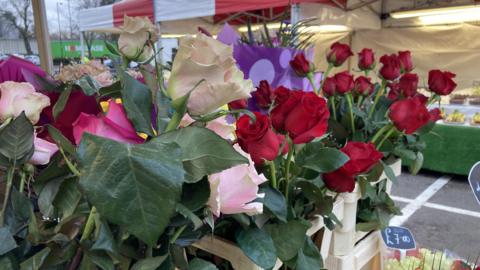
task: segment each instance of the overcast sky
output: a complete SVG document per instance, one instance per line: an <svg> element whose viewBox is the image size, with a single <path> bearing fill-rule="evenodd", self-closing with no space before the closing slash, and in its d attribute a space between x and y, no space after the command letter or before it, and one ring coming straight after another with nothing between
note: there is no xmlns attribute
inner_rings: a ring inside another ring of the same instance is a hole
<svg viewBox="0 0 480 270"><path fill-rule="evenodd" d="M58 28L57 3L59 3L60 22L60 26L62 29L62 31L69 31L69 19L68 4L68 0L45 0L46 9L49 26L49 30L51 33L58 32ZM72 23L75 24L77 20L77 13L76 0L70 0L70 5L72 17Z"/></svg>

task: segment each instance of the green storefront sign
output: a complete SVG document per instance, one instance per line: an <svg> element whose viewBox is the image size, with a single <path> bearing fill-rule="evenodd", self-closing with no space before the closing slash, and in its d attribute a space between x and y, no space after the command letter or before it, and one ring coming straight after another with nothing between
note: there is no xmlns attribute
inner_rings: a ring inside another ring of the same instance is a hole
<svg viewBox="0 0 480 270"><path fill-rule="evenodd" d="M81 58L81 50L80 41L76 41L68 40L64 41L54 40L56 41L51 41L52 55L53 58ZM102 57L110 54L103 41L93 41L91 49L93 57ZM88 55L87 48L86 44L84 47L85 55Z"/></svg>

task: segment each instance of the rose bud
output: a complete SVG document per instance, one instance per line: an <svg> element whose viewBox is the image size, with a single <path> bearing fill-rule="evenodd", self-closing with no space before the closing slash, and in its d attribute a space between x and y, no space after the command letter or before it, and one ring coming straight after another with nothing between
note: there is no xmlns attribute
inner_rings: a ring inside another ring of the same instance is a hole
<svg viewBox="0 0 480 270"><path fill-rule="evenodd" d="M337 87L335 78L333 77L327 77L322 87L323 92L326 97L334 96L336 92L336 87Z"/></svg>
<svg viewBox="0 0 480 270"><path fill-rule="evenodd" d="M401 72L400 62L398 58L395 54L391 54L393 55L385 55L380 58L380 61L383 65L381 69L380 70L380 74L385 80L389 80L392 81L396 79L400 76Z"/></svg>
<svg viewBox="0 0 480 270"><path fill-rule="evenodd" d="M389 115L390 118L398 130L405 132L405 134L412 134L420 128L427 124L434 115L431 116L425 104L423 99L418 97L412 97L397 101L391 105ZM432 114L436 114L433 111Z"/></svg>
<svg viewBox="0 0 480 270"><path fill-rule="evenodd" d="M429 77L428 81L429 89L433 92L439 95L448 95L455 89L457 85L453 80L456 76L456 74L447 71L443 72L439 70L433 70L429 71Z"/></svg>
<svg viewBox="0 0 480 270"><path fill-rule="evenodd" d="M232 110L237 110L246 109L248 106L248 101L245 99L240 99L238 100L233 101L229 103L228 102L228 107Z"/></svg>
<svg viewBox="0 0 480 270"><path fill-rule="evenodd" d="M363 76L360 76L356 78L354 84L355 85L354 90L355 93L361 96L370 96L374 91L374 86L371 82L371 79Z"/></svg>
<svg viewBox="0 0 480 270"><path fill-rule="evenodd" d="M398 54L398 59L399 59L402 72L405 73L409 72L413 70L413 64L410 51L400 51Z"/></svg>
<svg viewBox="0 0 480 270"><path fill-rule="evenodd" d="M345 95L344 94L353 90L355 86L353 76L348 71L345 71L338 73L334 76L336 81L336 92L341 95Z"/></svg>
<svg viewBox="0 0 480 270"><path fill-rule="evenodd" d="M417 74L411 73L405 73L400 79L398 85L403 96L406 97L410 97L414 96L417 92L419 79Z"/></svg>
<svg viewBox="0 0 480 270"><path fill-rule="evenodd" d="M259 85L256 89L256 91L252 93L253 98L254 98L257 105L258 106L262 108L269 108L271 104L274 99L274 93L269 84L266 80L262 80Z"/></svg>
<svg viewBox="0 0 480 270"><path fill-rule="evenodd" d="M330 173L323 174L322 178L324 182L326 187L331 190L339 193L352 192L354 191L356 181L355 180L355 176L350 174L345 170L342 168Z"/></svg>
<svg viewBox="0 0 480 270"><path fill-rule="evenodd" d="M336 67L341 66L349 57L353 55L353 53L350 48L349 45L336 42L330 47L330 51L327 55L327 59L328 63Z"/></svg>
<svg viewBox="0 0 480 270"><path fill-rule="evenodd" d="M271 127L270 119L267 116L257 112L254 112L256 119L255 121L251 121L250 117L246 115L241 116L237 122L237 128L236 132L239 144L244 151L250 154L254 162L258 165L263 164L264 160L273 161L278 155L281 142L279 137L274 132Z"/></svg>
<svg viewBox="0 0 480 270"><path fill-rule="evenodd" d="M292 139L294 144L300 144L307 143L318 137L322 136L326 133L330 114L325 99L318 96L311 92L309 92L304 94L302 98L292 110L288 114L285 120L285 129Z"/></svg>
<svg viewBox="0 0 480 270"><path fill-rule="evenodd" d="M280 86L276 88L274 92L275 101L275 105L278 105L284 103L289 98L291 91L291 90L283 86Z"/></svg>
<svg viewBox="0 0 480 270"><path fill-rule="evenodd" d="M401 93L400 86L399 88L399 83L395 82L391 82L387 84L387 86L390 90L388 93L387 98L393 101L398 99L400 97Z"/></svg>
<svg viewBox="0 0 480 270"><path fill-rule="evenodd" d="M313 68L309 61L305 57L304 53L298 53L294 58L294 59L290 61L290 65L291 67L299 77L306 77L308 73L312 72Z"/></svg>
<svg viewBox="0 0 480 270"><path fill-rule="evenodd" d="M358 66L360 70L370 70L374 68L375 66L375 59L373 50L366 48L364 48L359 54L358 52L359 58Z"/></svg>

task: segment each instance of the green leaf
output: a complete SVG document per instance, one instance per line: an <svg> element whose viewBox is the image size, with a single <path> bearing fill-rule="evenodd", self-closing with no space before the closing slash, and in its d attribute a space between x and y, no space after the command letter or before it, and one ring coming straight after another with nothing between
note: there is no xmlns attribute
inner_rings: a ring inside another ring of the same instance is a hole
<svg viewBox="0 0 480 270"><path fill-rule="evenodd" d="M299 250L303 247L305 235L309 227L309 226L297 220L292 220L285 224L270 224L265 226L265 229L272 238L276 248L277 252L277 256L283 261L287 261L291 259L296 256Z"/></svg>
<svg viewBox="0 0 480 270"><path fill-rule="evenodd" d="M105 41L106 48L107 48L110 53L114 55L119 56L121 55L117 47L117 46L112 43L108 41Z"/></svg>
<svg viewBox="0 0 480 270"><path fill-rule="evenodd" d="M411 160L415 160L416 156L415 152L414 151L403 148L398 147L394 149L393 153L401 158L403 158Z"/></svg>
<svg viewBox="0 0 480 270"><path fill-rule="evenodd" d="M204 260L198 258L194 258L190 263L189 266L189 270L218 270L218 268L213 264Z"/></svg>
<svg viewBox="0 0 480 270"><path fill-rule="evenodd" d="M128 118L130 120L137 131L153 136L151 113L152 111L152 94L148 87L136 80L124 71L121 71L121 81L122 85L121 92L123 104Z"/></svg>
<svg viewBox="0 0 480 270"><path fill-rule="evenodd" d="M91 261L101 269L104 270L114 270L115 268L112 260L107 254L103 254L99 252L89 252L85 255L89 257Z"/></svg>
<svg viewBox="0 0 480 270"><path fill-rule="evenodd" d="M356 230L359 231L365 232L369 232L373 230L377 230L380 226L378 222L379 221L374 221L370 222L365 222L356 224Z"/></svg>
<svg viewBox="0 0 480 270"><path fill-rule="evenodd" d="M92 96L99 92L101 85L93 78L89 75L85 75L75 82L75 85L79 86L85 95L90 96Z"/></svg>
<svg viewBox="0 0 480 270"><path fill-rule="evenodd" d="M0 265L2 270L18 270L19 268L18 262L16 261L14 256L10 256L6 255L7 256L1 256L0 259Z"/></svg>
<svg viewBox="0 0 480 270"><path fill-rule="evenodd" d="M385 163L386 162L380 161L383 167L384 171L386 175L389 179L391 181L395 184L398 182L397 177L390 166Z"/></svg>
<svg viewBox="0 0 480 270"><path fill-rule="evenodd" d="M417 151L415 161L410 164L409 169L410 173L414 175L418 174L418 173L422 167L424 162L424 157L422 153Z"/></svg>
<svg viewBox="0 0 480 270"><path fill-rule="evenodd" d="M163 94L160 90L157 94L156 98L157 112L157 130L159 134L165 133L164 132L167 127L170 120L170 113L172 106L171 100L167 96Z"/></svg>
<svg viewBox="0 0 480 270"><path fill-rule="evenodd" d="M33 208L31 200L21 193L14 187L13 187L11 191L10 198L7 207L5 211L5 224L9 229L12 235L23 238L25 238L27 232L26 227L28 226L30 218L30 213L32 212ZM19 233L22 232L22 234Z"/></svg>
<svg viewBox="0 0 480 270"><path fill-rule="evenodd" d="M78 187L78 180L75 178L68 178L62 183L53 202L53 206L57 208L59 213L63 219L73 214L75 211L80 201L82 196L81 192Z"/></svg>
<svg viewBox="0 0 480 270"><path fill-rule="evenodd" d="M168 224L175 211L176 204L180 199L182 186L184 178L184 172L181 161L181 148L176 144L163 142L157 137L144 144L138 145L123 144L85 133L78 149L78 154L81 166L81 174L80 183L88 199L98 210L101 215L113 223L124 226L130 232L146 243L153 246Z"/></svg>
<svg viewBox="0 0 480 270"><path fill-rule="evenodd" d="M107 223L106 222L102 222L100 226L100 228L98 238L95 242L91 248L92 251L103 251L107 252L111 254L117 254L118 252L115 240L113 236Z"/></svg>
<svg viewBox="0 0 480 270"><path fill-rule="evenodd" d="M187 127L160 136L162 142L176 142L182 149L182 157L183 163L186 173L185 180L190 183L198 182L204 176L219 172L237 165L243 164L247 164L248 160L239 153L225 140L209 129L197 127Z"/></svg>
<svg viewBox="0 0 480 270"><path fill-rule="evenodd" d="M322 143L318 142L319 143L311 143L306 145L301 151L296 158L296 163L301 167L305 167L311 169L320 173L326 173L334 171L339 168L343 166L349 159L347 155L340 151L336 149L323 147Z"/></svg>
<svg viewBox="0 0 480 270"><path fill-rule="evenodd" d="M287 207L285 198L282 193L275 189L270 186L266 186L261 188L261 193L265 193L265 195L263 203L265 207L269 210L280 220L284 222L287 222Z"/></svg>
<svg viewBox="0 0 480 270"><path fill-rule="evenodd" d="M139 261L132 266L131 270L154 270L159 267L164 262L167 257L168 256L161 256L159 257L147 258Z"/></svg>
<svg viewBox="0 0 480 270"><path fill-rule="evenodd" d="M54 218L54 210L53 202L55 198L64 179L60 178L58 178L54 180L47 183L44 187L39 195L38 201L38 205L41 213L45 216L50 218Z"/></svg>
<svg viewBox="0 0 480 270"><path fill-rule="evenodd" d="M23 270L41 270L44 262L50 252L50 248L46 247L39 252L34 255L20 264L20 269Z"/></svg>
<svg viewBox="0 0 480 270"><path fill-rule="evenodd" d="M181 204L177 204L176 211L183 216L192 222L194 226L194 230L196 230L202 226L203 224L202 220L196 215L186 207Z"/></svg>
<svg viewBox="0 0 480 270"><path fill-rule="evenodd" d="M100 88L98 91L101 98L106 98L104 97L113 98L120 98L121 96L121 87L122 89L121 81L117 81L112 84L108 86Z"/></svg>
<svg viewBox="0 0 480 270"><path fill-rule="evenodd" d="M57 118L64 110L67 102L69 98L72 91L72 88L70 87L61 92L59 97L58 100L53 107L53 111L52 109L54 119L58 119Z"/></svg>
<svg viewBox="0 0 480 270"><path fill-rule="evenodd" d="M0 256L1 256L16 248L17 244L10 231L8 227L4 227L0 228Z"/></svg>
<svg viewBox="0 0 480 270"><path fill-rule="evenodd" d="M36 178L33 184L33 189L38 195L44 187L48 182L52 181L57 178L64 178L71 177L71 172L68 167L65 163L63 157L60 153L56 153L51 159L49 164L47 168L43 169L40 173Z"/></svg>
<svg viewBox="0 0 480 270"><path fill-rule="evenodd" d="M28 161L32 157L34 150L34 146L33 142L34 138L34 129L31 123L26 117L24 111L20 115L0 131L0 167L7 167L14 164L18 166Z"/></svg>
<svg viewBox="0 0 480 270"><path fill-rule="evenodd" d="M75 155L75 147L60 131L51 125L47 125L48 130L49 134L56 144L66 152L72 155Z"/></svg>
<svg viewBox="0 0 480 270"><path fill-rule="evenodd" d="M261 267L265 269L271 269L275 265L277 256L276 256L274 243L269 235L262 230L255 228L240 231L236 236L236 239L239 246L248 258L249 258L256 264Z"/></svg>
<svg viewBox="0 0 480 270"><path fill-rule="evenodd" d="M188 184L184 184L182 194L182 198L181 203L186 207L192 211L197 211L204 207L207 203L209 199L210 195L210 185L208 180L209 179L205 177L204 179L196 183Z"/></svg>
<svg viewBox="0 0 480 270"><path fill-rule="evenodd" d="M305 242L303 248L298 252L296 264L296 270L305 270L320 269L323 267L323 263L322 258L320 252L317 247L312 241L310 237L305 236Z"/></svg>

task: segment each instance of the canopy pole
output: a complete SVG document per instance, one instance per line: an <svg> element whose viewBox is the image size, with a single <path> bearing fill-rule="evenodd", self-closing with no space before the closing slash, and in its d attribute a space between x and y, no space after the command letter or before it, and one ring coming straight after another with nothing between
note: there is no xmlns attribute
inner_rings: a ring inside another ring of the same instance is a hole
<svg viewBox="0 0 480 270"><path fill-rule="evenodd" d="M291 9L291 25L295 25L300 19L300 5L298 4L292 4Z"/></svg>
<svg viewBox="0 0 480 270"><path fill-rule="evenodd" d="M84 61L85 56L84 45L84 35L83 37L84 32L82 31L80 31L80 46L81 54L81 58L80 60L82 64Z"/></svg>
<svg viewBox="0 0 480 270"><path fill-rule="evenodd" d="M33 14L34 15L35 33L37 41L38 50L40 58L41 64L42 69L51 75L53 71L53 62L52 57L50 40L44 0L32 0Z"/></svg>

